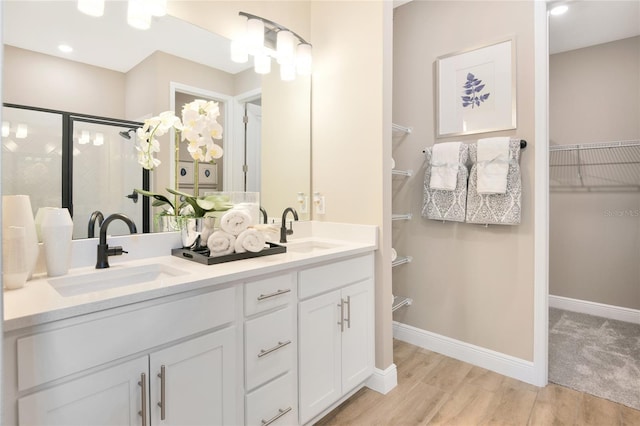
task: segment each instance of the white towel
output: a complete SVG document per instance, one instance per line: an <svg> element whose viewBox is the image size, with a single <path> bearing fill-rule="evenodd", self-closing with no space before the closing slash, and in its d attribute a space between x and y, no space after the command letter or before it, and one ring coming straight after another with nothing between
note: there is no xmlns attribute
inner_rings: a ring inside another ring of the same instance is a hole
<svg viewBox="0 0 640 426"><path fill-rule="evenodd" d="M449 142L434 145L432 150L431 163L431 175L429 184L431 189L446 190L452 191L456 189L457 183L457 177L459 169L459 159L461 142Z"/></svg>
<svg viewBox="0 0 640 426"><path fill-rule="evenodd" d="M280 227L276 225L272 224L258 224L253 226L253 228L261 232L265 240L269 242L277 242L280 237Z"/></svg>
<svg viewBox="0 0 640 426"><path fill-rule="evenodd" d="M235 249L236 253L243 253L247 251L255 253L260 252L265 246L265 240L261 232L253 228L249 228L238 235L235 242Z"/></svg>
<svg viewBox="0 0 640 426"><path fill-rule="evenodd" d="M509 155L510 137L496 137L492 138L479 139L477 143L477 192L480 194L506 194L507 176L509 168Z"/></svg>
<svg viewBox="0 0 640 426"><path fill-rule="evenodd" d="M231 209L224 214L220 220L220 226L222 230L232 235L236 236L245 230L252 224L252 220L250 215L247 210L243 209Z"/></svg>
<svg viewBox="0 0 640 426"><path fill-rule="evenodd" d="M211 257L215 257L234 253L236 237L232 235L223 231L218 230L220 231L216 231L210 235L207 241L207 247L209 248Z"/></svg>

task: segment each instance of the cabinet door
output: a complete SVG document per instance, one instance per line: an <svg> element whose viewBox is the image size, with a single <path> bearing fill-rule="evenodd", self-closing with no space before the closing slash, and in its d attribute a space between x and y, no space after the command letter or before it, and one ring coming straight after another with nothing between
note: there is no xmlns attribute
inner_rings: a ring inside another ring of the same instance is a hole
<svg viewBox="0 0 640 426"><path fill-rule="evenodd" d="M341 334L339 322L340 318L340 289L330 293L304 301L299 304L299 345L300 405L299 409L301 423L305 423L318 414L341 396Z"/></svg>
<svg viewBox="0 0 640 426"><path fill-rule="evenodd" d="M148 374L148 357L145 356L77 379L18 399L19 425L54 425L65 426L112 425L117 426L142 424L139 414L143 403L140 382L142 373Z"/></svg>
<svg viewBox="0 0 640 426"><path fill-rule="evenodd" d="M236 370L236 327L231 327L202 336L151 354L150 359L150 381L151 425L177 425L181 426L194 425L230 425L238 423L236 416L237 411ZM162 399L163 387L163 379L160 375L164 367L164 399ZM165 417L163 418L160 403L164 404Z"/></svg>
<svg viewBox="0 0 640 426"><path fill-rule="evenodd" d="M346 393L361 383L372 374L374 365L374 345L373 280L368 280L342 289L342 300L348 303L344 311L346 326L342 335L342 392Z"/></svg>

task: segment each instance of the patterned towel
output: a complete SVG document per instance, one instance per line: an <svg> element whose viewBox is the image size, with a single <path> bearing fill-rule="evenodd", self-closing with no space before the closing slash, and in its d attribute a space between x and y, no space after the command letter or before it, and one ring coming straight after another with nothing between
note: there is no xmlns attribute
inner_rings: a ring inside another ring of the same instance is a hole
<svg viewBox="0 0 640 426"><path fill-rule="evenodd" d="M451 191L434 189L430 189L431 171L431 165L432 148L430 147L425 149L426 163L426 168L423 187L424 195L423 201L422 216L432 220L463 222L465 221L465 215L467 199L467 182L469 174L466 164L468 160L468 146L465 144L461 144L456 189Z"/></svg>
<svg viewBox="0 0 640 426"><path fill-rule="evenodd" d="M507 185L505 194L479 194L477 188L477 148L476 144L469 145L469 156L473 164L469 178L467 201L466 222L470 223L485 224L518 225L521 221L521 205L522 191L521 176L519 164L520 150L520 140L512 139L509 143L509 167L507 175Z"/></svg>

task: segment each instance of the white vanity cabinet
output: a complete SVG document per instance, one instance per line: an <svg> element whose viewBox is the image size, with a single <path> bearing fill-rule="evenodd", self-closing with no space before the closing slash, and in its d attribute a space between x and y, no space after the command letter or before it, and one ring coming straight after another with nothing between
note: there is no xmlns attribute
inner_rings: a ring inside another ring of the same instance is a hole
<svg viewBox="0 0 640 426"><path fill-rule="evenodd" d="M300 423L305 424L324 411L346 394L361 384L372 374L374 366L374 268L373 255L367 255L303 270L299 274L299 343Z"/></svg>
<svg viewBox="0 0 640 426"><path fill-rule="evenodd" d="M177 425L227 425L234 421L234 408L233 392L225 393L222 389L232 389L235 379L233 361L234 363L235 334L233 328L227 328L123 363L26 396L18 400L19 425Z"/></svg>
<svg viewBox="0 0 640 426"><path fill-rule="evenodd" d="M245 283L245 387L246 391L245 402L245 424L253 426L280 425L297 425L297 419L297 345L296 272L291 272Z"/></svg>
<svg viewBox="0 0 640 426"><path fill-rule="evenodd" d="M240 388L237 379L241 367L237 359L239 335L236 319L236 288L228 288L136 305L96 313L20 331L14 335L5 336L5 371L16 372L5 379L5 423L20 425L184 425L188 424L219 425L238 424L241 414Z"/></svg>

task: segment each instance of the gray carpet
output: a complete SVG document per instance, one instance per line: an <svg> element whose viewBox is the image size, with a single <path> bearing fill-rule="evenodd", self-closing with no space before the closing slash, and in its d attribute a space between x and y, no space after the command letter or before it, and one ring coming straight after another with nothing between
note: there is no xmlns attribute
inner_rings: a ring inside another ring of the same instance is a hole
<svg viewBox="0 0 640 426"><path fill-rule="evenodd" d="M629 323L551 308L549 312L549 381L561 385L613 401L640 410L640 325Z"/></svg>

